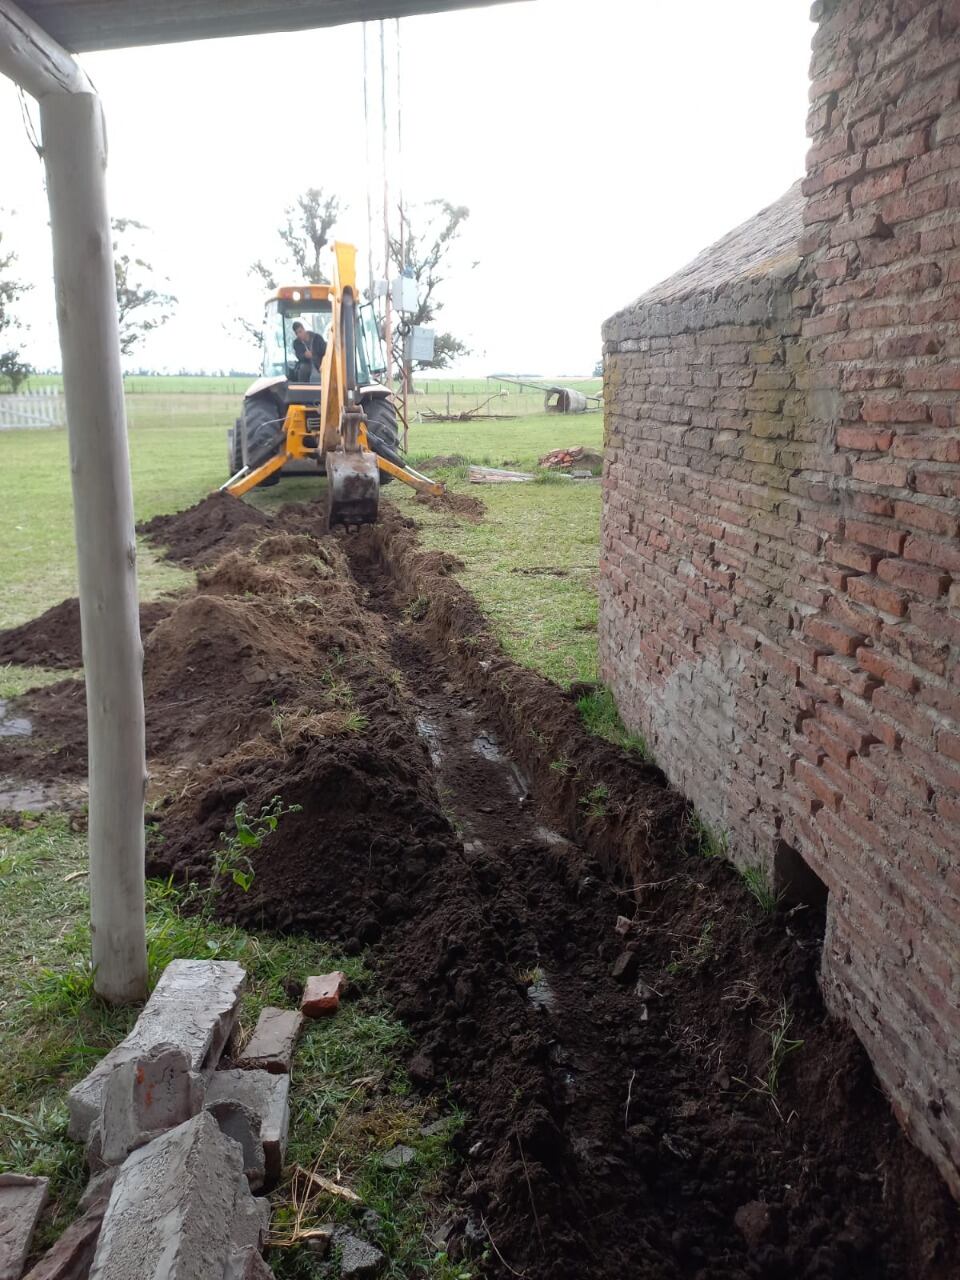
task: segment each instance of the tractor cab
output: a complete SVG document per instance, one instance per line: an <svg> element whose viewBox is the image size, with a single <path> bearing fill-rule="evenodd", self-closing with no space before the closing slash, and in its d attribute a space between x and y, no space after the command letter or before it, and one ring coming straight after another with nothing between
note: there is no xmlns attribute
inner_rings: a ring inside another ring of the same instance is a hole
<svg viewBox="0 0 960 1280"><path fill-rule="evenodd" d="M296 389L295 400L319 399L319 373L308 360L299 360L295 348L294 324L301 323L308 332L319 334L328 344L333 320L332 286L321 284L280 287L267 301L265 314L262 377L272 379L284 377L290 385L290 391ZM376 317L370 303L358 308L357 344L357 379L360 386L370 385L386 371Z"/></svg>

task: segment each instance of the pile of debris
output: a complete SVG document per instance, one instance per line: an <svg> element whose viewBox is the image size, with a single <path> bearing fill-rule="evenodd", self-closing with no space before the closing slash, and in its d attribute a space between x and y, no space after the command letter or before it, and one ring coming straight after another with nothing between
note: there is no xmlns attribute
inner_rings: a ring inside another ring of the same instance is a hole
<svg viewBox="0 0 960 1280"><path fill-rule="evenodd" d="M80 1203L81 1214L23 1280L183 1280L186 1276L215 1280L266 1280L274 1274L261 1257L269 1236L270 1204L265 1194L281 1180L289 1123L289 1071L304 1016L321 1017L336 1011L345 980L341 972L308 978L300 1011L265 1008L236 1065L224 1069L220 1060L235 1030L246 973L235 961L171 961L130 1033L68 1092L69 1136L85 1144L90 1181ZM47 1194L48 1179L10 1174L0 1176L0 1277L19 1280Z"/></svg>
<svg viewBox="0 0 960 1280"><path fill-rule="evenodd" d="M601 453L581 446L573 446L569 448L554 450L539 458L539 466L545 469L561 471L575 478L591 478L599 473L602 468L603 458Z"/></svg>

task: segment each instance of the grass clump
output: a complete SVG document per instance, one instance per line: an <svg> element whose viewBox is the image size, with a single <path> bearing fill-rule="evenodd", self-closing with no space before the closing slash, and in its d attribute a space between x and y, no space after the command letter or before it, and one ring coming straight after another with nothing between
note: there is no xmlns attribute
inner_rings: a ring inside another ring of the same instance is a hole
<svg viewBox="0 0 960 1280"><path fill-rule="evenodd" d="M692 832L694 847L699 855L707 859L726 859L729 855L729 834L725 831L718 831L714 829L698 815L694 813L690 820L690 827Z"/></svg>
<svg viewBox="0 0 960 1280"><path fill-rule="evenodd" d="M590 732L610 742L624 750L634 753L644 760L649 759L649 752L644 739L639 735L631 733L624 726L611 691L603 685L578 699L577 708L586 727Z"/></svg>
<svg viewBox="0 0 960 1280"><path fill-rule="evenodd" d="M771 888L767 874L759 864L744 868L741 872L741 876L748 891L754 899L764 914L772 914L776 911L782 896Z"/></svg>

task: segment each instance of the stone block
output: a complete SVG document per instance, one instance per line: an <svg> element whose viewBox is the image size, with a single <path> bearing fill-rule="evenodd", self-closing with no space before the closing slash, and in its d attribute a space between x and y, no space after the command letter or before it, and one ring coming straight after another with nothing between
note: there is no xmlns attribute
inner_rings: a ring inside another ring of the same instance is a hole
<svg viewBox="0 0 960 1280"><path fill-rule="evenodd" d="M92 1072L69 1091L68 1100L70 1114L69 1135L76 1140L86 1141L100 1113L105 1083L117 1067L159 1045L173 1044L187 1051L192 1071L208 1073L214 1070L235 1022L240 995L245 981L245 972L237 963L228 961L174 960L168 966L134 1027L125 1039L105 1056Z"/></svg>
<svg viewBox="0 0 960 1280"><path fill-rule="evenodd" d="M23 1280L87 1280L93 1260L108 1201L108 1191L104 1191L87 1209L82 1217L72 1223Z"/></svg>
<svg viewBox="0 0 960 1280"><path fill-rule="evenodd" d="M315 1018L334 1014L338 1008L340 995L346 984L346 977L342 972L336 971L328 974L311 976L307 978L301 1005L301 1012L308 1017Z"/></svg>
<svg viewBox="0 0 960 1280"><path fill-rule="evenodd" d="M262 1010L253 1033L238 1060L238 1065L246 1069L262 1069L275 1074L289 1074L295 1047L303 1022L303 1016L297 1011L268 1007Z"/></svg>
<svg viewBox="0 0 960 1280"><path fill-rule="evenodd" d="M20 1280L36 1225L47 1199L49 1179L9 1173L0 1174L0 1280Z"/></svg>
<svg viewBox="0 0 960 1280"><path fill-rule="evenodd" d="M263 1146L265 1164L265 1188L270 1189L280 1180L286 1149L290 1115L289 1110L289 1076L272 1074L263 1070L218 1070L211 1077L207 1087L206 1101L209 1106L225 1100L238 1101L261 1116L260 1139Z"/></svg>
<svg viewBox="0 0 960 1280"><path fill-rule="evenodd" d="M202 1108L204 1096L204 1079L192 1069L190 1057L186 1050L173 1044L158 1044L142 1055L120 1063L105 1081L102 1092L100 1117L91 1133L88 1148L88 1161L93 1168L99 1164L110 1166L121 1164L132 1150L144 1145L162 1132L186 1121Z"/></svg>
<svg viewBox="0 0 960 1280"><path fill-rule="evenodd" d="M252 1190L258 1190L263 1186L265 1174L264 1148L260 1137L261 1115L236 1099L222 1099L209 1105L207 1109L214 1117L223 1133L238 1142L243 1152L244 1173Z"/></svg>
<svg viewBox="0 0 960 1280"><path fill-rule="evenodd" d="M341 1280L374 1280L385 1267L387 1260L383 1252L375 1246L350 1233L337 1240L341 1251L340 1272Z"/></svg>
<svg viewBox="0 0 960 1280"><path fill-rule="evenodd" d="M168 1131L128 1157L115 1182L96 1249L90 1280L133 1280L135 1275L157 1280L223 1280L234 1255L262 1248L269 1222L269 1203L253 1198L243 1169L243 1155L240 1145L222 1132L213 1115L205 1111Z"/></svg>
<svg viewBox="0 0 960 1280"><path fill-rule="evenodd" d="M258 1249L251 1247L234 1254L231 1258L224 1276L224 1280L274 1280L274 1273L264 1260Z"/></svg>

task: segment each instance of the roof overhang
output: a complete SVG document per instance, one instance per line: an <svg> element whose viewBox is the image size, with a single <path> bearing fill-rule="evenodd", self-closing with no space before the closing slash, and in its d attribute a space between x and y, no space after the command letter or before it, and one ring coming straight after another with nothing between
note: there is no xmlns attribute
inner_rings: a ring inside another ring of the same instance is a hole
<svg viewBox="0 0 960 1280"><path fill-rule="evenodd" d="M513 2L517 0L167 0L163 4L153 0L19 0L19 7L63 47L75 53L127 47L311 29L376 19L395 18Z"/></svg>

